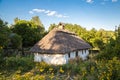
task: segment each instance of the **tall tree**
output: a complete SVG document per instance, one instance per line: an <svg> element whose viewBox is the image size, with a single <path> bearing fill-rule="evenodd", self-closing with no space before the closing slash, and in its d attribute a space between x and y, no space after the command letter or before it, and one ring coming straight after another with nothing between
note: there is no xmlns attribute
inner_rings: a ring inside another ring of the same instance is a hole
<svg viewBox="0 0 120 80"><path fill-rule="evenodd" d="M12 30L15 34L16 33L21 36L23 40L22 41L24 47L33 46L36 42L42 38L44 33L43 30L44 29L42 29L34 23L30 21L23 20L19 20L13 27Z"/></svg>
<svg viewBox="0 0 120 80"><path fill-rule="evenodd" d="M8 54L7 50L10 48L12 48L16 49L20 48L21 43L22 39L20 36L14 33L12 33L12 32L8 26L7 27L7 22L4 22L4 21L0 19L0 53L2 49L2 51L4 55L5 56L9 55ZM5 52L3 52L3 51L4 51Z"/></svg>
<svg viewBox="0 0 120 80"><path fill-rule="evenodd" d="M120 26L117 28L116 28L115 32L116 36L115 34L116 38L115 40L114 37L111 37L109 41L105 47L105 48L100 55L97 56L101 56L99 57L107 59L112 59L114 57L118 57L120 60Z"/></svg>
<svg viewBox="0 0 120 80"><path fill-rule="evenodd" d="M11 33L9 36L10 42L9 43L9 47L13 48L14 49L21 49L22 45L22 37L19 35L15 33Z"/></svg>
<svg viewBox="0 0 120 80"><path fill-rule="evenodd" d="M14 23L17 23L20 19L17 17L14 19Z"/></svg>
<svg viewBox="0 0 120 80"><path fill-rule="evenodd" d="M9 37L8 37L11 31L10 30L7 25L7 22L4 22L1 18L0 21L0 47L4 47L3 48L7 46L8 46L9 41Z"/></svg>
<svg viewBox="0 0 120 80"><path fill-rule="evenodd" d="M119 56L120 59L120 26L119 24L117 31L116 39L115 48L115 52L117 56Z"/></svg>
<svg viewBox="0 0 120 80"><path fill-rule="evenodd" d="M55 24L50 24L50 26L48 30L49 31L50 31L54 28L58 26L54 23Z"/></svg>
<svg viewBox="0 0 120 80"><path fill-rule="evenodd" d="M31 21L35 23L37 25L41 27L43 27L43 25L39 17L40 16L36 16L32 17Z"/></svg>

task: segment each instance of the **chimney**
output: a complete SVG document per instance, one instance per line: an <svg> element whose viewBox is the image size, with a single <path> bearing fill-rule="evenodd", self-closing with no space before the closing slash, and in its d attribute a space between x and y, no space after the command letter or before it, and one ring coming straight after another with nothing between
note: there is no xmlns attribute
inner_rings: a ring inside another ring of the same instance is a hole
<svg viewBox="0 0 120 80"><path fill-rule="evenodd" d="M64 24L60 22L58 25L58 29L64 29Z"/></svg>

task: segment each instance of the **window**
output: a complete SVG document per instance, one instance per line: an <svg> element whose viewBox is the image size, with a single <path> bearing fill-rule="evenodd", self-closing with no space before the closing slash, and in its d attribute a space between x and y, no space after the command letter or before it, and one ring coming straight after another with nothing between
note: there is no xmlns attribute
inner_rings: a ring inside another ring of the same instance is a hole
<svg viewBox="0 0 120 80"><path fill-rule="evenodd" d="M82 49L82 53L83 55L83 51Z"/></svg>
<svg viewBox="0 0 120 80"><path fill-rule="evenodd" d="M85 52L86 54L86 49Z"/></svg>
<svg viewBox="0 0 120 80"><path fill-rule="evenodd" d="M70 53L68 53L68 57L70 58Z"/></svg>
<svg viewBox="0 0 120 80"><path fill-rule="evenodd" d="M78 51L76 51L76 58L78 55Z"/></svg>

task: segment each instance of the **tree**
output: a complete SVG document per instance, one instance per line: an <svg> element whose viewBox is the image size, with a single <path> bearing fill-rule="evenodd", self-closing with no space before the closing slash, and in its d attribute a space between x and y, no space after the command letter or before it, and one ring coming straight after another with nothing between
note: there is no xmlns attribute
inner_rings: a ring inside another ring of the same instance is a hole
<svg viewBox="0 0 120 80"><path fill-rule="evenodd" d="M14 19L14 23L17 23L20 19L17 17Z"/></svg>
<svg viewBox="0 0 120 80"><path fill-rule="evenodd" d="M26 47L31 46L32 46L39 40L43 37L44 33L43 31L44 29L38 26L34 23L30 21L23 20L19 20L13 27L12 30L15 34L16 33L22 37L22 46Z"/></svg>
<svg viewBox="0 0 120 80"><path fill-rule="evenodd" d="M115 37L111 37L109 40L109 41L104 48L105 49L101 52L102 53L98 55L99 57L107 59L112 59L114 57L118 57L120 60L120 27L119 25L118 29L115 30L115 35L116 39L113 38ZM101 43L101 45L102 45L102 44Z"/></svg>
<svg viewBox="0 0 120 80"><path fill-rule="evenodd" d="M0 54L1 52L0 56L2 53L2 57L7 56L8 56L8 52L9 48L14 49L12 48L16 49L20 48L21 43L22 39L20 36L14 33L12 33L11 29L7 26L7 22L4 22L4 21L0 19Z"/></svg>
<svg viewBox="0 0 120 80"><path fill-rule="evenodd" d="M116 39L115 46L115 51L114 51L117 57L118 56L120 59L120 26L119 24L117 31Z"/></svg>
<svg viewBox="0 0 120 80"><path fill-rule="evenodd" d="M46 34L44 26L41 21L39 17L40 16L35 16L33 17L32 18L30 22L34 23L37 27L37 30L40 31L41 35L42 33L43 35L40 36L43 37L44 35L45 34Z"/></svg>
<svg viewBox="0 0 120 80"><path fill-rule="evenodd" d="M50 31L54 28L58 26L55 24L50 24L50 26L48 30L49 31Z"/></svg>
<svg viewBox="0 0 120 80"><path fill-rule="evenodd" d="M22 37L19 35L15 33L11 33L9 37L10 41L9 46L14 49L18 49L22 47Z"/></svg>
<svg viewBox="0 0 120 80"><path fill-rule="evenodd" d="M8 46L9 41L9 37L8 37L11 31L10 30L7 26L7 22L4 22L1 18L0 21L0 47L4 48Z"/></svg>
<svg viewBox="0 0 120 80"><path fill-rule="evenodd" d="M32 17L31 21L37 25L41 27L44 27L41 21L38 16L33 16L35 17Z"/></svg>
<svg viewBox="0 0 120 80"><path fill-rule="evenodd" d="M96 38L94 42L94 46L101 50L103 50L105 46L102 40L103 39L97 38L99 39Z"/></svg>

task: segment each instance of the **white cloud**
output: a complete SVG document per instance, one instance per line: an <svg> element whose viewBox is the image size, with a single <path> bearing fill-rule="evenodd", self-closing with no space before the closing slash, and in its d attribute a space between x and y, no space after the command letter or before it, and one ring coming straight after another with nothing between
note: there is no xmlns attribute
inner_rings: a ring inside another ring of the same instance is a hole
<svg viewBox="0 0 120 80"><path fill-rule="evenodd" d="M51 11L48 10L46 11L45 12L45 13L49 13Z"/></svg>
<svg viewBox="0 0 120 80"><path fill-rule="evenodd" d="M51 11L47 12L48 17L49 16L53 16L57 14L57 12L55 11Z"/></svg>
<svg viewBox="0 0 120 80"><path fill-rule="evenodd" d="M58 17L60 18L63 17L61 14L59 14L55 16Z"/></svg>
<svg viewBox="0 0 120 80"><path fill-rule="evenodd" d="M56 11L47 10L43 9L31 9L33 10L29 11L30 14L39 13L43 13L47 15L48 16L52 16L60 18L68 18L69 16L64 15L60 14Z"/></svg>
<svg viewBox="0 0 120 80"><path fill-rule="evenodd" d="M31 11L35 12L39 12L37 13L41 12L45 12L45 10L43 9L34 9Z"/></svg>
<svg viewBox="0 0 120 80"><path fill-rule="evenodd" d="M112 0L112 2L117 2L119 0Z"/></svg>
<svg viewBox="0 0 120 80"><path fill-rule="evenodd" d="M56 17L61 18L63 17L64 18L68 18L70 16L60 15L62 14L59 14L55 15Z"/></svg>
<svg viewBox="0 0 120 80"><path fill-rule="evenodd" d="M91 0L86 0L87 3L93 3L95 1Z"/></svg>
<svg viewBox="0 0 120 80"><path fill-rule="evenodd" d="M29 11L30 14L33 14L33 11Z"/></svg>
<svg viewBox="0 0 120 80"><path fill-rule="evenodd" d="M38 13L46 12L45 11L44 9L34 9L28 12L31 14Z"/></svg>

